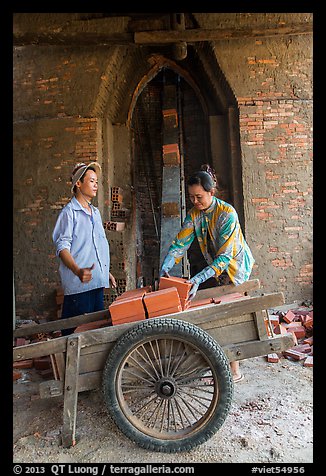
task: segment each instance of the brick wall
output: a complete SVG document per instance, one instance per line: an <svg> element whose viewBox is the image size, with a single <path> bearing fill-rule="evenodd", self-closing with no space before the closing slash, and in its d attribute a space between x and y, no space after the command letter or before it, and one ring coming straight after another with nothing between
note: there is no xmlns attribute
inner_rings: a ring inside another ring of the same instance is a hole
<svg viewBox="0 0 326 476"><path fill-rule="evenodd" d="M242 148L247 159L246 172L250 181L247 186L246 195L250 209L248 214L247 225L250 235L249 240L258 259L256 274L262 280L262 285L268 288L271 278L276 288L284 291L287 296L298 297L298 289L302 297L311 298L312 270L312 150L311 125L312 117L311 105L303 100L276 100L239 101L241 119L240 124L242 140ZM258 189L253 186L255 182L260 184ZM261 266L266 260L269 266ZM292 280L295 284L296 288L293 287Z"/></svg>
<svg viewBox="0 0 326 476"><path fill-rule="evenodd" d="M241 52L235 42L225 42L223 48L217 47L216 52L220 65L237 98L239 108L246 232L246 237L251 247L256 260L253 276L259 278L266 293L277 290L283 291L288 301L299 299L312 299L312 153L312 45L311 38L306 36L298 37L258 40L246 40L241 43ZM228 60L229 56L233 58L232 65Z"/></svg>
<svg viewBox="0 0 326 476"><path fill-rule="evenodd" d="M55 314L55 288L59 285L57 261L55 257L51 235L58 212L70 197L69 176L76 161L99 159L107 172L99 194L104 218L108 219L109 186L125 186L129 195L132 182L130 156L125 152L130 146L127 133L123 136L124 148L120 147L119 124L124 124L134 89L150 68L146 48L136 49L124 47L79 47L32 45L14 48L14 183L13 187L14 209L14 272L17 315L26 318L38 316L52 318ZM252 38L215 42L213 50L217 61L238 102L240 117L239 129L241 145L242 175L246 237L256 259L253 276L261 279L265 292L280 290L285 292L286 300L312 298L312 42L310 35L258 39ZM112 234L113 250L123 248L124 253L132 253L132 237L127 233L119 235ZM192 134L186 139L194 160L199 157L202 144L199 133L196 137ZM188 125L195 133L199 130L200 118L188 112ZM106 121L115 124L112 134L105 144ZM130 277L120 273L122 286ZM189 101L186 105L189 111L194 107L194 102ZM244 14L247 21L253 22L252 14ZM228 25L232 25L232 14L227 14ZM116 256L117 267L125 262ZM200 24L204 14L195 14ZM218 84L208 86L218 92ZM126 206L132 205L132 200L128 198ZM200 88L209 87L201 81Z"/></svg>
<svg viewBox="0 0 326 476"><path fill-rule="evenodd" d="M73 167L76 162L97 158L97 121L93 118L63 118L59 120L45 119L26 124L22 122L15 124L13 181L13 204L14 212L13 231L14 235L13 252L17 315L25 318L36 317L51 317L54 312L56 287L60 284L58 276L58 264L52 241L52 231L59 212L71 197L70 188L70 175Z"/></svg>

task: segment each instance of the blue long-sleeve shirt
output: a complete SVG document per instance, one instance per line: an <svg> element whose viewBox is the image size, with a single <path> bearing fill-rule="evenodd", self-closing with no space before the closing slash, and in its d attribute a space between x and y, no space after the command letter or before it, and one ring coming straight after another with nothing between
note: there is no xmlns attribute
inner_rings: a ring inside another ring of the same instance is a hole
<svg viewBox="0 0 326 476"><path fill-rule="evenodd" d="M109 244L106 237L100 213L98 209L91 204L92 214L85 210L74 196L69 203L62 209L59 215L53 231L53 239L56 249L57 257L63 249L67 249L71 254L77 264L81 268L91 267L94 263L94 268L92 271L92 279L87 283L82 283L80 280L60 259L59 272L63 289L65 295L69 295L83 292L103 287L109 288L109 273L110 261Z"/></svg>

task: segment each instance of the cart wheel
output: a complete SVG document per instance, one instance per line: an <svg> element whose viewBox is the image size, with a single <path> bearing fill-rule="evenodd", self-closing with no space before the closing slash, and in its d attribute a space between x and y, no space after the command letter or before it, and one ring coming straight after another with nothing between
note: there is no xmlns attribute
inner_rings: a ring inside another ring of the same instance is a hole
<svg viewBox="0 0 326 476"><path fill-rule="evenodd" d="M109 355L103 371L103 386L104 398L109 412L116 424L125 435L142 447L153 451L172 452L186 451L210 439L224 422L230 409L233 393L233 381L228 360L222 349L212 337L199 327L181 320L166 318L154 318L136 325L119 338Z"/></svg>

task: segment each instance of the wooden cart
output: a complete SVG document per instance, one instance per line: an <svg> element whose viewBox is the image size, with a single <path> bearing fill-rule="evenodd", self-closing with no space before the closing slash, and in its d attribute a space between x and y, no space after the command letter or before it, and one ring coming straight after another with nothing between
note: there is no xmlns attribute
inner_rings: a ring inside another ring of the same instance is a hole
<svg viewBox="0 0 326 476"><path fill-rule="evenodd" d="M230 409L233 393L233 382L229 362L280 352L294 345L292 334L275 336L269 323L267 310L283 304L285 299L282 293L249 295L260 287L259 280L251 280L239 286L230 285L198 291L195 300L241 292L242 297L224 303L201 306L171 315L76 333L14 348L14 361L50 355L55 369L55 379L40 382L40 394L41 398L63 396L63 414L62 443L65 448L76 444L76 425L78 392L102 388L104 401L112 418L123 433L142 447L156 451L175 452L188 450L210 438L223 424ZM75 327L81 324L109 318L109 311L105 310L67 319L16 329L13 337L25 336L67 328Z"/></svg>

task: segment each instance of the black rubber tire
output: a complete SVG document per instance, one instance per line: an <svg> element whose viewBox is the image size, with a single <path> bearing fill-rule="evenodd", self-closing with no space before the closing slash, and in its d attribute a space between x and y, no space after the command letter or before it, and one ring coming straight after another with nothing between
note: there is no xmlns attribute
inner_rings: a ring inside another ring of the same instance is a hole
<svg viewBox="0 0 326 476"><path fill-rule="evenodd" d="M102 387L105 401L109 413L120 430L130 439L145 449L169 453L187 451L205 442L219 430L228 415L233 397L233 380L228 359L219 344L205 331L191 323L171 318L154 318L137 324L120 337L110 352L103 371ZM154 405L152 401L158 402L150 417L155 413L163 412L161 425L168 425L161 435L160 429L156 429L147 417L148 427L136 416L145 406ZM160 349L148 359L147 370L158 372L161 365L162 372L151 385L145 382L147 376L144 372L139 378L140 366L144 364L142 359L138 360L138 355L148 355L154 349ZM202 401L201 405L205 406L205 400L209 400L207 411L188 427L184 426L184 419L192 419L191 414L202 411L202 407L197 405L196 401ZM138 392L145 392L145 397L139 398L141 408L133 412L133 396ZM188 372L188 378L177 378L177 366L179 374L183 365L189 365L184 372ZM159 359L164 342L164 351L170 346L170 356ZM171 373L163 371L162 365L170 367ZM183 362L195 359L194 364ZM208 390L206 380L213 387ZM199 370L196 361L203 365ZM143 404L146 398L152 403ZM179 354L172 354L177 347ZM146 395L149 390L154 397ZM133 392L131 398L126 393ZM183 347L182 362L180 354ZM151 389L155 384L156 392ZM122 390L129 387L133 390ZM195 385L189 384L190 379ZM145 381L144 390L141 386ZM191 372L193 377L188 379ZM135 367L133 361L138 362ZM137 373L137 380L133 377ZM166 405L169 410L165 411Z"/></svg>

